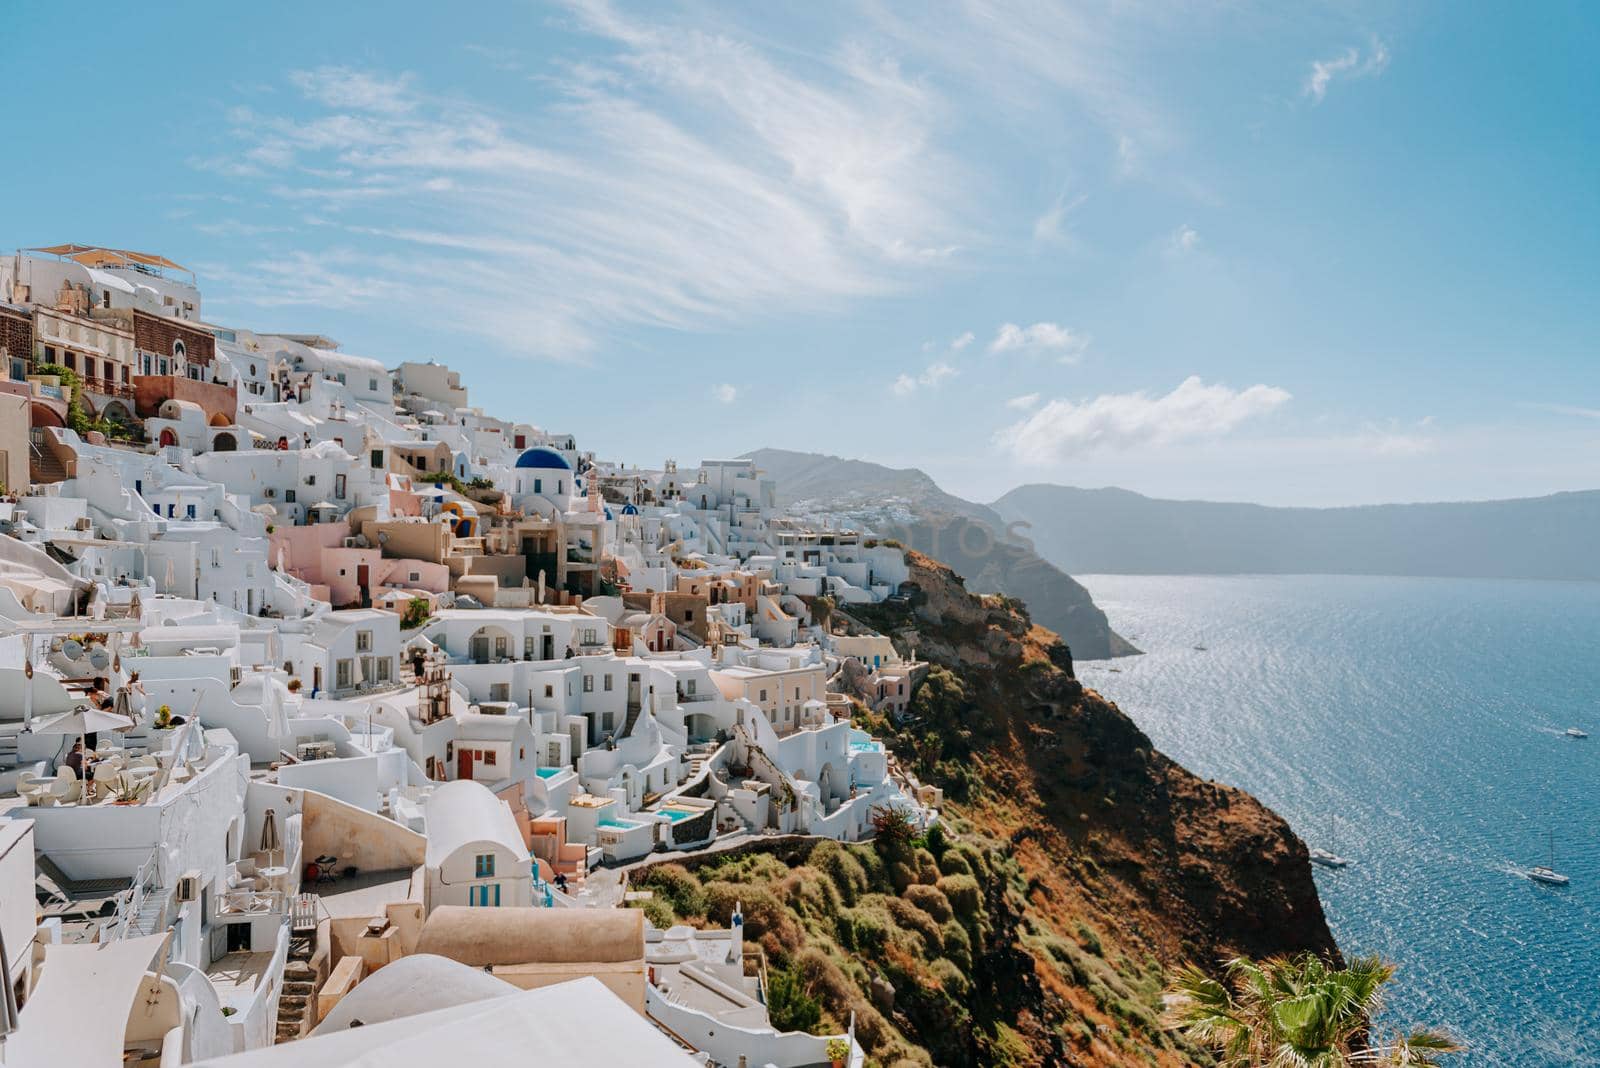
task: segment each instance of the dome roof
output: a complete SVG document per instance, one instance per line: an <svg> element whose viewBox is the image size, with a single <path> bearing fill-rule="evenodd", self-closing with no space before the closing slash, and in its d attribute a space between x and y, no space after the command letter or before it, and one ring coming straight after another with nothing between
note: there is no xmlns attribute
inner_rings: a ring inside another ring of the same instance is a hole
<svg viewBox="0 0 1600 1068"><path fill-rule="evenodd" d="M434 955L413 954L399 959L364 980L335 1006L317 1027L314 1034L321 1035L348 1029L356 1021L370 1025L491 998L516 994L519 990L508 982L461 963Z"/></svg>
<svg viewBox="0 0 1600 1068"><path fill-rule="evenodd" d="M637 507L631 503L623 505L622 514L627 515L635 515L639 514Z"/></svg>
<svg viewBox="0 0 1600 1068"><path fill-rule="evenodd" d="M572 471L571 464L558 452L548 447L538 446L524 451L517 459L515 466L520 469L564 470Z"/></svg>

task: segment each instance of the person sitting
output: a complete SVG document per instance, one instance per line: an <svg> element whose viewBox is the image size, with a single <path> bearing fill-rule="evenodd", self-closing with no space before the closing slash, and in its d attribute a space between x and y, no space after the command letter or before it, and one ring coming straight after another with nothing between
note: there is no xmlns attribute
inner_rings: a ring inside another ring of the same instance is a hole
<svg viewBox="0 0 1600 1068"><path fill-rule="evenodd" d="M74 742L71 750L61 763L71 770L76 778L83 779L84 775L84 761L83 742L79 740Z"/></svg>

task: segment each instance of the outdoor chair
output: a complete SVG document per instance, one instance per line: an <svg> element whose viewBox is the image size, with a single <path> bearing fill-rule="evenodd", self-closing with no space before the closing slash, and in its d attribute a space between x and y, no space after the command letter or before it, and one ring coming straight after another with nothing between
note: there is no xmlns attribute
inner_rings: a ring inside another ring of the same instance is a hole
<svg viewBox="0 0 1600 1068"><path fill-rule="evenodd" d="M53 803L58 804L74 802L80 799L82 795L82 784L69 768L63 768L58 773L49 790L49 797Z"/></svg>

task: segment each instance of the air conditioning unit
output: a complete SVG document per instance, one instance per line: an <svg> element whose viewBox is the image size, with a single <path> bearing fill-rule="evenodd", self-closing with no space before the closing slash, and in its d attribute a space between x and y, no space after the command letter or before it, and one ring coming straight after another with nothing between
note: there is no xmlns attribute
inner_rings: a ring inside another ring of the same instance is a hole
<svg viewBox="0 0 1600 1068"><path fill-rule="evenodd" d="M356 536L343 538L343 547L348 548L357 548L361 547Z"/></svg>
<svg viewBox="0 0 1600 1068"><path fill-rule="evenodd" d="M199 901L201 881L199 872L192 870L180 876L177 882L175 894L176 901L180 903Z"/></svg>
<svg viewBox="0 0 1600 1068"><path fill-rule="evenodd" d="M75 528L80 531L87 531L92 530L92 520L87 516L83 516L76 519Z"/></svg>

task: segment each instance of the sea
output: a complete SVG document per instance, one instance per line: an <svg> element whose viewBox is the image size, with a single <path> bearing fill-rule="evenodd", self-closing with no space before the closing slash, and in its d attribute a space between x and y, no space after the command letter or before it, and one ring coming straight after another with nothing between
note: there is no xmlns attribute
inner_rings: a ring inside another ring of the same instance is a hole
<svg viewBox="0 0 1600 1068"><path fill-rule="evenodd" d="M1379 1027L1441 1026L1467 1042L1470 1052L1451 1063L1476 1066L1600 1066L1600 584L1343 576L1183 577L1078 575L1117 631L1144 651L1144 656L1078 664L1080 678L1119 705L1162 750L1198 774L1246 789L1287 819L1304 840L1352 860L1344 870L1314 869L1330 928L1346 955L1377 953L1399 965ZM1572 880L1565 888L1532 882L1521 872L1548 863ZM1587 740L1566 737L1569 726L1589 732Z"/></svg>

